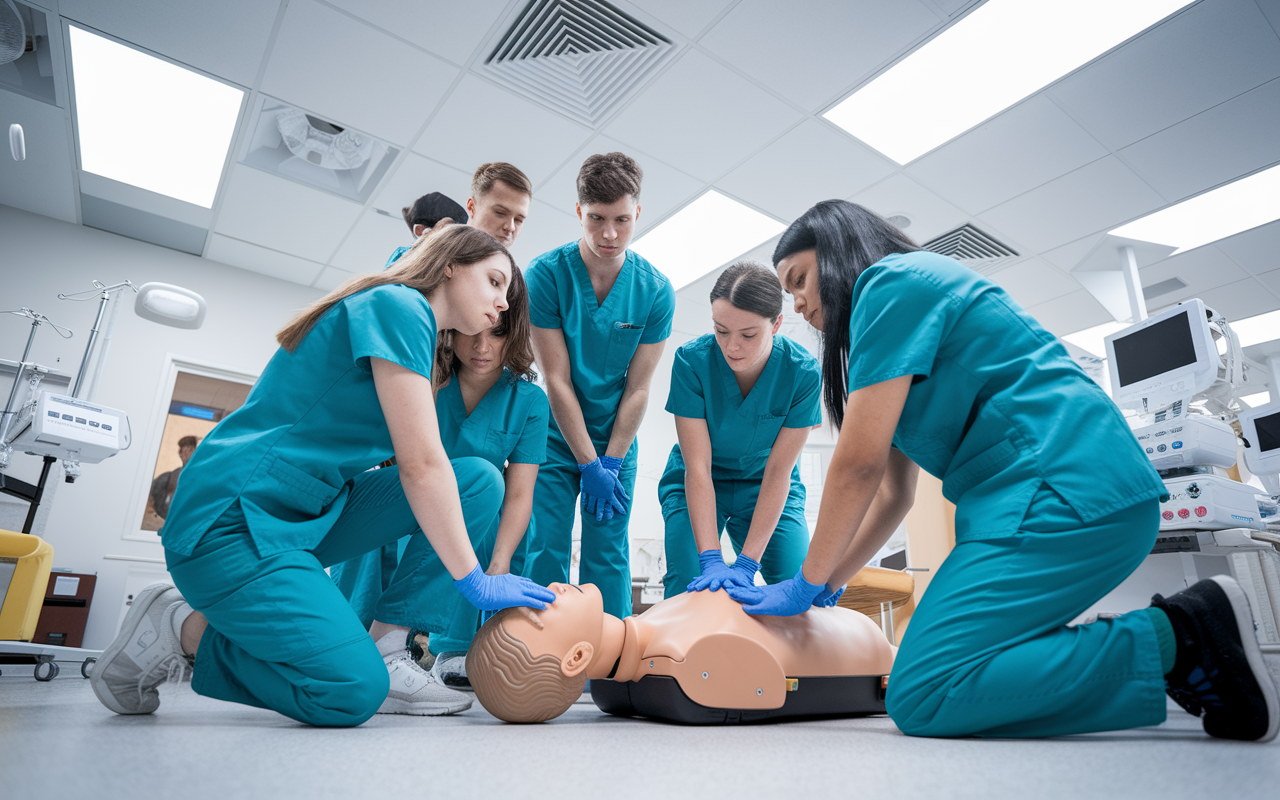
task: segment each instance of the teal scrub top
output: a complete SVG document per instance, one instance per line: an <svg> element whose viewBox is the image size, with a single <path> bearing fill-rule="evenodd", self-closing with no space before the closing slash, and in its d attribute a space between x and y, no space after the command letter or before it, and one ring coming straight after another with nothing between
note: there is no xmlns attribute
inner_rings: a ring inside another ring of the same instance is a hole
<svg viewBox="0 0 1280 800"><path fill-rule="evenodd" d="M588 433L597 446L607 445L626 380L627 369L639 345L665 341L670 336L676 296L669 280L642 257L628 250L619 276L603 303L598 305L585 264L580 256L578 240L537 257L524 272L529 294L531 324L542 329L562 328L568 352L572 380Z"/></svg>
<svg viewBox="0 0 1280 800"><path fill-rule="evenodd" d="M501 472L507 463L543 464L545 459L549 412L549 406L545 391L529 381L516 379L506 369L468 416L456 376L437 393L436 410L444 449L450 458L479 457L489 461Z"/></svg>
<svg viewBox="0 0 1280 800"><path fill-rule="evenodd" d="M1086 523L1165 493L1164 486L1115 404L1071 359L1063 346L996 284L950 258L924 251L886 256L862 272L853 287L848 385L850 391L905 375L915 375L892 444L930 474L943 480L943 496L957 504L957 541L1013 536L1042 481L1058 492ZM857 426L857 419L845 418L844 426Z"/></svg>
<svg viewBox="0 0 1280 800"><path fill-rule="evenodd" d="M384 270L388 269L401 258L404 254L410 250L412 246L400 246L395 249L384 266Z"/></svg>
<svg viewBox="0 0 1280 800"><path fill-rule="evenodd" d="M203 440L184 469L161 536L166 549L188 555L212 523L233 503L239 502L260 555L296 549L313 549L327 534L345 505L349 480L393 455L392 441L376 394L369 358L378 356L430 379L437 335L434 313L422 292L394 283L363 290L336 303L315 324L292 353L280 348L268 363L243 406L226 417Z"/></svg>
<svg viewBox="0 0 1280 800"><path fill-rule="evenodd" d="M681 346L675 353L669 395L665 409L676 416L706 419L712 448L712 478L730 480L762 480L770 451L782 428L810 428L820 423L821 369L816 359L797 343L784 336L777 335L764 369L745 399L712 333L706 334Z"/></svg>

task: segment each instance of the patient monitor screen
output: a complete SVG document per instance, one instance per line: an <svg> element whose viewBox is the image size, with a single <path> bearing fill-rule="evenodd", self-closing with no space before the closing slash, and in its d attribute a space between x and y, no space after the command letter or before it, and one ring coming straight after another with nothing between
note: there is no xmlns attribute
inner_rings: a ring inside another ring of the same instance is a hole
<svg viewBox="0 0 1280 800"><path fill-rule="evenodd" d="M1253 421L1257 432L1259 451L1264 452L1280 450L1280 412L1262 417L1258 417Z"/></svg>
<svg viewBox="0 0 1280 800"><path fill-rule="evenodd" d="M1138 331L1113 340L1117 372L1121 386L1125 387L1154 377L1166 372L1193 364L1196 360L1195 347L1187 313L1182 313Z"/></svg>

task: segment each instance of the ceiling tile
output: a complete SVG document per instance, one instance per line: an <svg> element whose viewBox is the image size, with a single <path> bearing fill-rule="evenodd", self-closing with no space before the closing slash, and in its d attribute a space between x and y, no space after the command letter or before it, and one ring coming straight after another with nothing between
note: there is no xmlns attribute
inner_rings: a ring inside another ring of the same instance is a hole
<svg viewBox="0 0 1280 800"><path fill-rule="evenodd" d="M1044 260L1057 267L1065 273L1069 273L1087 256L1091 253L1105 234L1095 234L1042 253L1041 256Z"/></svg>
<svg viewBox="0 0 1280 800"><path fill-rule="evenodd" d="M410 152L390 176L384 180L383 186L374 197L374 206L395 215L399 215L404 207L411 205L418 197L431 192L441 192L465 207L465 203L470 194L470 184L472 173L459 170Z"/></svg>
<svg viewBox="0 0 1280 800"><path fill-rule="evenodd" d="M1042 252L1089 234L1114 227L1165 205L1165 201L1114 156L1108 156L1058 178L983 213L980 218L1003 230L1026 247L1028 252Z"/></svg>
<svg viewBox="0 0 1280 800"><path fill-rule="evenodd" d="M363 213L344 241L329 261L330 265L353 273L376 272L382 270L392 252L398 247L413 244L414 237L400 216L393 218L384 216L372 210Z"/></svg>
<svg viewBox="0 0 1280 800"><path fill-rule="evenodd" d="M699 41L701 46L761 83L811 112L823 110L942 22L936 13L915 0L872 3L831 2L827 0L791 0L784 9L774 0L742 0Z"/></svg>
<svg viewBox="0 0 1280 800"><path fill-rule="evenodd" d="M1059 297L1078 291L1081 287L1079 282L1052 265L1040 259L1030 259L999 271L989 277L1004 288L1026 309Z"/></svg>
<svg viewBox="0 0 1280 800"><path fill-rule="evenodd" d="M581 229L576 217L535 198L531 205L530 213L516 242L510 250L518 265L524 266L538 256L579 238L581 234Z"/></svg>
<svg viewBox="0 0 1280 800"><path fill-rule="evenodd" d="M345 281L354 276L354 274L329 266L324 268L313 284L314 287L327 293L332 291Z"/></svg>
<svg viewBox="0 0 1280 800"><path fill-rule="evenodd" d="M310 286L323 268L321 264L224 236L214 234L210 238L205 254L207 259L294 283Z"/></svg>
<svg viewBox="0 0 1280 800"><path fill-rule="evenodd" d="M638 237L699 195L705 187L705 183L624 144L605 136L596 136L563 164L559 170L535 190L535 197L574 217L575 228L579 228L574 210L577 199L576 180L582 164L589 155L618 151L626 153L634 158L644 172L640 202L641 211L634 239Z"/></svg>
<svg viewBox="0 0 1280 800"><path fill-rule="evenodd" d="M1088 291L1082 289L1076 292L1027 308L1028 312L1047 330L1056 336L1060 337L1107 322L1113 321L1112 317L1105 309Z"/></svg>
<svg viewBox="0 0 1280 800"><path fill-rule="evenodd" d="M324 192L308 188L243 165L236 165L224 185L222 201L214 229L217 233L325 264L360 213L360 206Z"/></svg>
<svg viewBox="0 0 1280 800"><path fill-rule="evenodd" d="M1120 156L1146 181L1169 200L1176 201L1227 182L1280 160L1280 79L1276 79L1138 142L1120 151Z"/></svg>
<svg viewBox="0 0 1280 800"><path fill-rule="evenodd" d="M1109 148L1116 150L1280 76L1280 42L1252 0L1216 0L1196 5L1049 89L1049 94Z"/></svg>
<svg viewBox="0 0 1280 800"><path fill-rule="evenodd" d="M1008 110L911 164L906 171L921 182L960 207L978 213L1106 155L1108 151L1046 97L1036 96Z"/></svg>
<svg viewBox="0 0 1280 800"><path fill-rule="evenodd" d="M356 20L337 10L310 0L291 0L271 54L261 91L326 117L403 146L413 138L459 72L456 67Z"/></svg>
<svg viewBox="0 0 1280 800"><path fill-rule="evenodd" d="M1214 246L1210 245L1167 258L1140 268L1140 283L1145 287L1176 277L1187 284L1185 288L1155 297L1148 301L1149 310L1170 305L1176 302L1201 295L1216 288L1248 278L1249 275Z"/></svg>
<svg viewBox="0 0 1280 800"><path fill-rule="evenodd" d="M699 52L690 50L649 86L604 131L608 136L625 143L632 143L659 159L705 181L715 179L799 120L800 114L762 90Z"/></svg>
<svg viewBox="0 0 1280 800"><path fill-rule="evenodd" d="M1261 274L1257 279L1274 293L1280 296L1280 269Z"/></svg>
<svg viewBox="0 0 1280 800"><path fill-rule="evenodd" d="M512 163L526 174L536 186L543 180L590 136L590 130L555 113L472 75L467 74L451 94L413 149L417 152L466 172L468 176L482 163L500 161Z"/></svg>
<svg viewBox="0 0 1280 800"><path fill-rule="evenodd" d="M1279 37L1280 35L1280 5L1266 0L1258 0L1259 7L1263 14L1267 17Z"/></svg>
<svg viewBox="0 0 1280 800"><path fill-rule="evenodd" d="M1213 244L1239 265L1255 275L1274 270L1280 263L1280 221L1275 221L1218 241Z"/></svg>
<svg viewBox="0 0 1280 800"><path fill-rule="evenodd" d="M247 87L254 84L277 14L279 3L256 0L133 0L127 3L103 2L99 0L60 0L56 7L61 15L174 60Z"/></svg>
<svg viewBox="0 0 1280 800"><path fill-rule="evenodd" d="M699 33L727 7L733 4L734 0L700 0L696 3L685 0L634 0L626 5L633 5L641 14L650 16L691 39Z"/></svg>
<svg viewBox="0 0 1280 800"><path fill-rule="evenodd" d="M1226 317L1228 321L1243 319L1280 309L1280 297L1270 291L1256 279L1250 278L1202 293L1200 297L1207 305Z"/></svg>
<svg viewBox="0 0 1280 800"><path fill-rule="evenodd" d="M0 203L69 222L78 223L74 177L75 158L69 136L65 110L4 90L0 90L0 119L7 134L8 125L22 124L26 145L26 158L19 163L9 157L6 144L0 158Z"/></svg>
<svg viewBox="0 0 1280 800"><path fill-rule="evenodd" d="M906 175L899 173L848 199L884 216L905 215L913 221L905 232L915 241L923 243L968 221L969 217L965 212L944 200ZM988 231L994 235L997 231Z"/></svg>
<svg viewBox="0 0 1280 800"><path fill-rule="evenodd" d="M788 132L716 183L718 188L786 221L793 220L819 200L848 197L892 173L897 167L880 155L823 121L810 119Z"/></svg>
<svg viewBox="0 0 1280 800"><path fill-rule="evenodd" d="M508 0L468 0L464 2L422 4L419 0L380 0L376 3L365 0L327 0L332 4L380 28L460 65L466 63L476 49L483 41L508 4Z"/></svg>

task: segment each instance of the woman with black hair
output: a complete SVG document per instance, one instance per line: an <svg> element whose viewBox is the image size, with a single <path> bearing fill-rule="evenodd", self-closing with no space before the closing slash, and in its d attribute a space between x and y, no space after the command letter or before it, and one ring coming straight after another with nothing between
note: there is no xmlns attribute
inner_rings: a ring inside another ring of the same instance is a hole
<svg viewBox="0 0 1280 800"><path fill-rule="evenodd" d="M918 736L1050 736L1155 725L1166 719L1165 690L1193 714L1205 711L1205 731L1218 737L1267 741L1277 734L1276 689L1262 661L1245 595L1230 577L1216 576L1139 611L1073 628L1066 624L1122 581L1149 553L1158 529L1158 498L1165 488L1114 404L1071 360L1064 348L997 285L945 256L920 251L901 231L859 205L827 200L810 209L784 232L772 259L797 311L823 333L824 403L841 432L827 474L818 523L804 565L792 580L761 588L730 588L751 614L797 615L845 584L887 540L913 502L918 467L943 480L943 495L956 504L956 545L934 578L906 633L896 659L885 705L903 732Z"/></svg>

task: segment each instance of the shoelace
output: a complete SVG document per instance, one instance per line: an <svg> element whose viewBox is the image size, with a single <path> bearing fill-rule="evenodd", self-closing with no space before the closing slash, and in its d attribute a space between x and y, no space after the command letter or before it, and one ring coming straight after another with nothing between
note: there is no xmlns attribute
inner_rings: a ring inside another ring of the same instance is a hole
<svg viewBox="0 0 1280 800"><path fill-rule="evenodd" d="M1190 714L1200 717L1207 708L1220 708L1224 705L1214 689L1212 681L1219 674L1217 669L1207 675L1200 666L1196 666L1188 674L1185 680L1179 686L1167 685L1167 692L1174 701Z"/></svg>
<svg viewBox="0 0 1280 800"><path fill-rule="evenodd" d="M173 618L178 604L171 604L160 617L159 634L165 647L171 651L140 676L137 687L138 696L141 703L149 680L163 669L166 674L162 684L180 685L187 676L188 669L193 672L193 658L182 653L180 643L173 634Z"/></svg>

